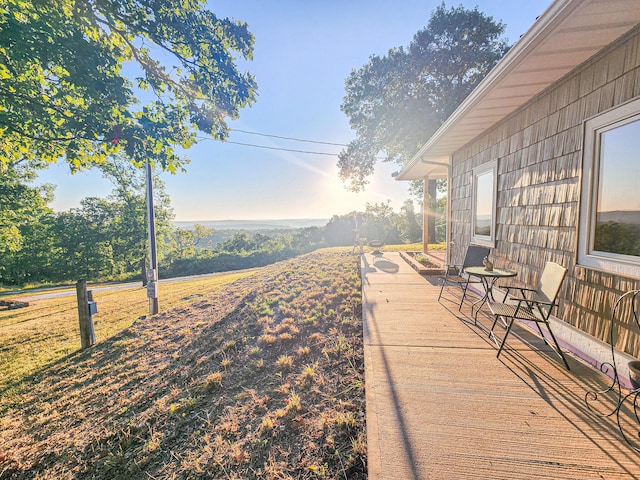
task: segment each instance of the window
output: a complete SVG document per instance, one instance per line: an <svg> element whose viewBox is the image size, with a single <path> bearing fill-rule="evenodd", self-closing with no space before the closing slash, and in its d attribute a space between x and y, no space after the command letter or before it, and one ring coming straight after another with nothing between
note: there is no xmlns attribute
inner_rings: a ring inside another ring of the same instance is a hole
<svg viewBox="0 0 640 480"><path fill-rule="evenodd" d="M640 150L640 98L586 121L585 132L578 263L583 265L628 275L640 276L640 161L638 157Z"/></svg>
<svg viewBox="0 0 640 480"><path fill-rule="evenodd" d="M495 230L497 179L497 161L492 161L478 167L473 170L472 215L471 243L495 247Z"/></svg>

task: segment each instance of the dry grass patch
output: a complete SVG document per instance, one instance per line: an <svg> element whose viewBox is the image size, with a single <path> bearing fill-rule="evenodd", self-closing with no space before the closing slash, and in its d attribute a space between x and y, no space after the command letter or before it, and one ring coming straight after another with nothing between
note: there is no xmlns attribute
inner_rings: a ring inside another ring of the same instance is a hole
<svg viewBox="0 0 640 480"><path fill-rule="evenodd" d="M366 457L360 281L358 258L348 254L322 251L265 268L251 278L239 279L223 289L136 323L85 352L76 352L56 361L20 394L19 401L5 404L5 414L0 420L0 478L32 478L49 479L80 478L128 479L133 478L366 479Z"/></svg>
<svg viewBox="0 0 640 480"><path fill-rule="evenodd" d="M30 300L30 306L19 310L0 310L0 406L1 413L3 404L20 388L26 377L40 374L49 365L77 351L80 347L77 305L75 289L70 289L71 296ZM126 328L148 313L148 301L145 290L138 284L133 284L129 287L108 291L94 292L94 298L98 304L99 313L93 317L97 341L106 340ZM225 286L254 272L231 274L180 282L161 284L161 308L165 310L180 307L180 313L186 316L193 304L194 291L198 298L212 297ZM191 335L191 328L202 326L195 322L181 332L185 336ZM126 338L118 342L126 342Z"/></svg>

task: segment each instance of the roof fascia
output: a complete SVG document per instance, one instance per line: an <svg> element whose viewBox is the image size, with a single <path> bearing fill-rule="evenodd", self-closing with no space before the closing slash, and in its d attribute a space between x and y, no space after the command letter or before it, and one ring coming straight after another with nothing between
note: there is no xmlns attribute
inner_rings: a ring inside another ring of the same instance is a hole
<svg viewBox="0 0 640 480"><path fill-rule="evenodd" d="M415 166L423 159L429 159L429 150L447 133L455 127L457 123L485 97L498 82L502 80L525 58L534 52L536 48L545 38L549 32L570 15L582 4L585 0L555 0L528 30L511 48L492 70L458 107L401 170L396 177L400 181ZM453 150L448 156L450 161ZM487 125L485 130L494 125ZM437 157L442 158L441 154Z"/></svg>

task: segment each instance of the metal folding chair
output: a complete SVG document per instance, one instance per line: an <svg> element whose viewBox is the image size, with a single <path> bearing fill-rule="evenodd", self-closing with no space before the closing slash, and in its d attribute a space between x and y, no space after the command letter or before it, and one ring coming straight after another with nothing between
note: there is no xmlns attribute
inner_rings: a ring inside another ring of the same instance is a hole
<svg viewBox="0 0 640 480"><path fill-rule="evenodd" d="M481 279L468 274L465 271L466 268L474 266L483 266L483 259L488 256L490 252L490 248L481 246L470 245L467 249L463 263L461 265L457 264L445 265L445 275L440 277L441 285L441 289L438 298L439 302L447 285L454 285L462 289L462 296L458 308L460 310L464 301L470 283L481 283Z"/></svg>
<svg viewBox="0 0 640 480"><path fill-rule="evenodd" d="M505 287L506 292L503 302L488 302L489 307L495 318L489 334L495 339L494 329L499 318L503 318L506 324L506 331L499 348L497 356L502 352L508 336L516 319L535 323L544 342L552 348L559 354L568 370L570 369L566 359L551 328L549 321L553 308L557 306L557 298L563 281L568 270L555 262L547 262L541 276L539 283L535 289L514 287ZM554 345L550 345L539 324L545 324ZM517 291L520 297L510 297L511 291Z"/></svg>

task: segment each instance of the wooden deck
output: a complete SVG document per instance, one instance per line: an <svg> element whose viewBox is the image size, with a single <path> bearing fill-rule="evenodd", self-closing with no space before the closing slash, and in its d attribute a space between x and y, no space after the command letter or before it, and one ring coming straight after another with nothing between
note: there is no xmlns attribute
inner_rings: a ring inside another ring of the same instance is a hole
<svg viewBox="0 0 640 480"><path fill-rule="evenodd" d="M623 441L613 418L599 418L586 409L584 402L585 393L605 386L606 382L601 374L567 352L571 371L566 370L558 356L537 337L521 326L515 326L502 356L497 360L495 344L487 338L488 318L481 313L476 327L470 317L470 305L465 303L461 313L454 302L437 303L439 289L436 277L421 277L394 252L375 257L369 254L362 257L369 478L394 480L409 479L621 479L640 478L640 456Z"/></svg>

